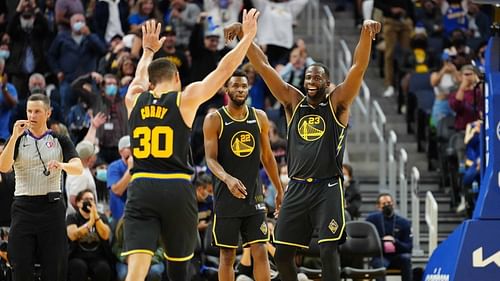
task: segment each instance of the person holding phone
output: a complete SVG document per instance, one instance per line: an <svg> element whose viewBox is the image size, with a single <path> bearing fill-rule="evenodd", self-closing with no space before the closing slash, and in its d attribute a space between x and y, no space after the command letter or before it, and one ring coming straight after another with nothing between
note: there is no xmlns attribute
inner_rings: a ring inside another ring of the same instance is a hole
<svg viewBox="0 0 500 281"><path fill-rule="evenodd" d="M111 232L105 215L98 213L95 201L94 192L90 189L86 189L79 192L76 197L77 212L69 215L66 220L67 226L67 235L70 241L69 264L69 270L68 281L87 281L89 277L94 281L110 281L113 273L111 262L106 255L112 252L108 242Z"/></svg>
<svg viewBox="0 0 500 281"><path fill-rule="evenodd" d="M41 275L43 281L66 281L67 254L67 241L65 229L65 207L61 196L61 174L62 170L71 175L80 175L83 171L83 166L72 142L67 136L57 134L48 129L47 121L51 114L50 98L41 94L33 94L27 100L27 120L17 120L14 124L12 135L0 156L0 172L7 172L13 168L15 172L15 183L14 201L12 205L12 220L8 247L9 257L13 271L13 280L33 280L34 262L40 263L42 271Z"/></svg>
<svg viewBox="0 0 500 281"><path fill-rule="evenodd" d="M460 86L456 92L451 94L448 101L452 110L456 113L455 122L455 129L459 131L464 131L467 124L480 119L484 108L484 98L479 76L479 70L470 64L462 66L460 70L461 78Z"/></svg>

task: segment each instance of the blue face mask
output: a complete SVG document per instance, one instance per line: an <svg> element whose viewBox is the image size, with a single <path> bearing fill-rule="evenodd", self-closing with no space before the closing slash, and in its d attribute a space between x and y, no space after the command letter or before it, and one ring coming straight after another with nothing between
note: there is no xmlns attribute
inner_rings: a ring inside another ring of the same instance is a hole
<svg viewBox="0 0 500 281"><path fill-rule="evenodd" d="M80 22L75 22L72 26L73 31L78 32L84 27L85 23L83 22L78 21Z"/></svg>
<svg viewBox="0 0 500 281"><path fill-rule="evenodd" d="M111 96L115 96L117 92L118 89L116 85L112 84L108 85L105 86L105 91L106 95Z"/></svg>
<svg viewBox="0 0 500 281"><path fill-rule="evenodd" d="M8 59L10 55L10 51L8 50L0 50L0 58L5 59L3 60L7 60Z"/></svg>
<svg viewBox="0 0 500 281"><path fill-rule="evenodd" d="M97 169L96 172L96 179L100 181L105 182L107 181L107 170L105 169Z"/></svg>

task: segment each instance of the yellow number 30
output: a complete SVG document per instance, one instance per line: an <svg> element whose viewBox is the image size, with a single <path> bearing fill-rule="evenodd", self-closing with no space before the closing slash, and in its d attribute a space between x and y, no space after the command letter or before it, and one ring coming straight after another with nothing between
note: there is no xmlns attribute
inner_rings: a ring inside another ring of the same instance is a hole
<svg viewBox="0 0 500 281"><path fill-rule="evenodd" d="M167 126L159 126L152 129L145 127L138 127L134 129L133 134L133 138L139 138L140 143L140 147L135 147L133 150L133 155L137 158L147 158L151 155L156 158L169 158L173 153L173 131L171 127ZM164 137L165 142L163 150L160 147L160 137L162 134Z"/></svg>

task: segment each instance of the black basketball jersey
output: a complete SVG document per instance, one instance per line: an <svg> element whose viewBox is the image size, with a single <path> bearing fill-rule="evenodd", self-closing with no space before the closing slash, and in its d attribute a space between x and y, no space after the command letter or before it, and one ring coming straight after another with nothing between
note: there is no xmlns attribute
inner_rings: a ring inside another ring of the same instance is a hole
<svg viewBox="0 0 500 281"><path fill-rule="evenodd" d="M186 174L192 174L193 170L189 162L189 140L191 132L190 128L186 125L180 113L179 106L181 96L181 92L171 92L155 97L153 93L148 91L140 94L136 101L129 118L129 123L131 135L131 144L132 154L134 158L134 166L131 174L142 173L175 174L175 173ZM168 176L157 176L153 175L150 177L169 178Z"/></svg>
<svg viewBox="0 0 500 281"><path fill-rule="evenodd" d="M237 120L230 116L226 108L222 107L217 112L221 119L221 128L218 143L218 161L227 173L241 181L245 186L247 190L247 195L245 199L238 199L232 195L225 183L214 177L215 197L215 212L218 217L238 217L251 215L265 210L264 200L262 190L262 186L259 179L259 173L261 149L260 138L260 126L256 114L255 109L247 107L247 114L245 118L241 120Z"/></svg>
<svg viewBox="0 0 500 281"><path fill-rule="evenodd" d="M305 179L325 179L337 176L342 175L342 167L345 139L346 128L338 122L329 99L321 103L315 108L308 104L305 97L297 106L294 110L288 129L288 172L290 178Z"/></svg>

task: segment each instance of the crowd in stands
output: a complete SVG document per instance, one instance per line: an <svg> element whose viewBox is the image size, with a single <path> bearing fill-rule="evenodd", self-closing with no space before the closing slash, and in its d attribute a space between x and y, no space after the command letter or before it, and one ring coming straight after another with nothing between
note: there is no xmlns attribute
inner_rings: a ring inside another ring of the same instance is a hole
<svg viewBox="0 0 500 281"><path fill-rule="evenodd" d="M449 188L452 199L452 206L460 213L466 211L470 216L478 190L472 186L479 186L479 170L481 166L476 153L480 149L474 139L480 130L484 103L483 87L484 63L484 55L492 21L490 6L477 4L469 0L423 0L419 1L403 0L384 1L374 0L372 16L384 21L384 31L377 47L381 61L381 74L384 78L386 88L383 94L386 97L398 96L398 112L407 114L408 133L416 133L419 150L427 152L429 169L440 171L442 188ZM425 148L420 143L426 143Z"/></svg>

